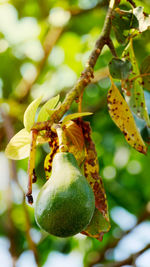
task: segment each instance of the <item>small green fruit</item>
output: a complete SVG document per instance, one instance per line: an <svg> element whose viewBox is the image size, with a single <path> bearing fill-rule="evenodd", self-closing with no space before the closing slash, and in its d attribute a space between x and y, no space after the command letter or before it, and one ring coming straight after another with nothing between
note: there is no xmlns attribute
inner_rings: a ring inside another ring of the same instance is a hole
<svg viewBox="0 0 150 267"><path fill-rule="evenodd" d="M53 161L52 170L52 174L49 180L45 184L39 193L36 203L35 208L35 217L38 224L42 229L51 234L60 237L68 237L76 234L80 232L85 229L90 222L94 212L95 206L95 200L93 192L85 177L81 173L76 160L72 153L65 152L61 152L56 154Z"/></svg>

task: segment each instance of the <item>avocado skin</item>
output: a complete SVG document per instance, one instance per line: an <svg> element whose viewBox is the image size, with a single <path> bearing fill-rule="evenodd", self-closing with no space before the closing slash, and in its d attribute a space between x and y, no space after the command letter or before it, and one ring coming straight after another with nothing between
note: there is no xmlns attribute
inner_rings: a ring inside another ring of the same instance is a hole
<svg viewBox="0 0 150 267"><path fill-rule="evenodd" d="M55 236L62 237L68 237L76 234L80 232L85 229L90 222L92 218L94 212L95 206L95 198L92 190L85 177L81 173L76 160L72 153L66 152L61 152L56 154L53 160L52 170L52 174L50 178L44 185L38 195L35 206L35 218L37 223L42 229L51 234Z"/></svg>

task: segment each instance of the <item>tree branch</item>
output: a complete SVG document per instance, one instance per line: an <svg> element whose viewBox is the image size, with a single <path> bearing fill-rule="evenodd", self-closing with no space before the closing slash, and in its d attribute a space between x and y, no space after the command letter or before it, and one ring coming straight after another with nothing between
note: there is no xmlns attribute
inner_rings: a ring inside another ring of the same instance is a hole
<svg viewBox="0 0 150 267"><path fill-rule="evenodd" d="M110 39L111 21L112 11L117 3L118 3L118 0L117 1L113 0L110 0L109 8L108 9L104 24L101 35L100 36L96 42L95 46L91 54L84 70L81 74L80 77L75 85L72 89L66 96L63 102L59 108L54 112L50 120L45 122L40 123L36 123L33 127L33 129L35 129L39 131L42 130L50 129L53 123L57 123L62 117L69 108L74 100L78 99L78 98L86 86L90 83L92 78L93 78L94 67L96 63L98 58L100 55L103 48L108 42Z"/></svg>
<svg viewBox="0 0 150 267"><path fill-rule="evenodd" d="M64 29L63 27L52 27L48 32L46 36L45 37L43 44L44 56L37 66L37 71L35 77L34 75L30 81L23 78L22 78L17 87L15 91L15 93L18 99L21 100L26 97L27 97L28 94L33 85L34 84L35 84L39 77L44 67L48 57L52 49L60 37Z"/></svg>
<svg viewBox="0 0 150 267"><path fill-rule="evenodd" d="M144 210L139 217L135 226L129 230L122 233L123 234L119 237L121 238L112 238L114 239L110 241L112 242L108 242L104 248L99 252L99 257L96 258L96 260L91 261L88 267L92 267L95 264L102 262L105 258L105 254L107 250L115 248L123 237L124 237L133 231L133 229L141 223L150 218L150 202L148 202Z"/></svg>
<svg viewBox="0 0 150 267"><path fill-rule="evenodd" d="M41 266L39 264L37 251L36 246L30 235L30 228L31 230L29 215L25 201L25 194L23 189L19 183L18 184L17 173L16 165L15 161L10 160L10 176L16 183L23 194L23 199L22 206L24 211L26 222L26 235L29 248L32 250L34 255L37 266ZM9 195L8 212L8 216L10 228L10 232L8 232L10 240L11 245L10 250L14 262L13 265L15 267L15 262L17 258L16 251L15 237L16 231L11 215L10 216L12 208L13 210L12 203L12 197L11 199L12 191L11 184L10 182L9 191L10 191ZM14 129L12 125L11 121L8 115L1 109L0 110L0 114L1 112L4 122L4 127L5 131L8 141L11 139L14 134Z"/></svg>
<svg viewBox="0 0 150 267"><path fill-rule="evenodd" d="M148 244L148 245L144 247L144 248L137 252L133 254L132 254L127 258L121 261L109 264L105 264L105 267L120 267L126 265L135 264L136 259L147 250L150 249L150 244Z"/></svg>
<svg viewBox="0 0 150 267"><path fill-rule="evenodd" d="M45 65L48 57L51 52L52 49L59 39L62 33L65 29L65 27L51 27L45 37L43 42L43 46L44 56L37 66L37 71L35 75L34 74L31 80L27 80L23 78L20 81L15 90L15 94L18 100L22 100L26 98L28 95L33 85L35 84L44 68ZM77 16L81 14L91 12L91 10L92 10L108 5L109 0L103 0L102 2L97 4L96 6L92 8L87 10L85 9L71 9L67 11L70 12L71 16Z"/></svg>

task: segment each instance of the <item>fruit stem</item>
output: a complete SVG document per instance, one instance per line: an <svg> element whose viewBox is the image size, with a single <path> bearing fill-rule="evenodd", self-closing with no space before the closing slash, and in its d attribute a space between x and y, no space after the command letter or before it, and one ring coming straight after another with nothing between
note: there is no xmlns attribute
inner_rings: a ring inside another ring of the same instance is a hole
<svg viewBox="0 0 150 267"><path fill-rule="evenodd" d="M66 143L66 139L64 133L62 129L61 124L56 124L55 127L56 132L58 137L59 143L59 151L62 152L68 152L68 148Z"/></svg>

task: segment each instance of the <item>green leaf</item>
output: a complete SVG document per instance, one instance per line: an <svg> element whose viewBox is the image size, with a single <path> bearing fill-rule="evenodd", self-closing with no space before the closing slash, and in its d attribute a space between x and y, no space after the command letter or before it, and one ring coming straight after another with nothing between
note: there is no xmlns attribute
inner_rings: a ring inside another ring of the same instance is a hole
<svg viewBox="0 0 150 267"><path fill-rule="evenodd" d="M60 97L58 94L57 96L50 99L44 104L40 110L39 114L38 115L37 121L39 122L46 121L50 115L49 114L47 111L48 110L54 109L58 102Z"/></svg>
<svg viewBox="0 0 150 267"><path fill-rule="evenodd" d="M123 133L127 142L134 148L138 151L142 153L146 154L147 149L141 136L136 125L131 111L128 105L123 97L114 83L112 79L111 80L112 84L110 89L109 89L107 98L108 104L109 113L111 117L114 122L120 129Z"/></svg>
<svg viewBox="0 0 150 267"><path fill-rule="evenodd" d="M33 126L35 121L35 117L38 106L39 106L42 99L42 97L38 97L40 98L35 99L27 108L24 114L24 125L26 130L29 131L30 131Z"/></svg>
<svg viewBox="0 0 150 267"><path fill-rule="evenodd" d="M139 24L137 19L135 15L133 14L132 10L130 11L121 10L118 8L116 8L113 13L112 20L112 24L116 37L117 41L122 44L125 44L128 38L130 29L135 28L133 29L138 29Z"/></svg>
<svg viewBox="0 0 150 267"><path fill-rule="evenodd" d="M133 68L133 70L130 75L128 81L122 83L122 88L124 91L126 100L130 107L133 112L140 118L146 121L147 125L149 125L149 118L145 101L144 92L142 86L142 78L140 77L140 73L136 59L134 52L132 40L131 38L130 41L128 45L124 51L123 55L126 60L130 60L132 64Z"/></svg>
<svg viewBox="0 0 150 267"><path fill-rule="evenodd" d="M109 70L112 77L116 79L127 79L132 69L132 65L130 61L129 60L125 60L117 58L112 58L112 59L109 64Z"/></svg>
<svg viewBox="0 0 150 267"><path fill-rule="evenodd" d="M71 120L74 120L76 118L86 116L94 114L90 112L83 112L81 113L76 113L70 114L65 117L62 122L62 126L67 122Z"/></svg>
<svg viewBox="0 0 150 267"><path fill-rule="evenodd" d="M143 7L140 6L136 7L133 11L133 12L139 23L139 27L137 28L139 28L139 32L142 32L147 30L150 26L150 15L146 16L144 12L143 11Z"/></svg>
<svg viewBox="0 0 150 267"><path fill-rule="evenodd" d="M141 135L144 141L148 144L150 144L150 128L146 126L141 130Z"/></svg>
<svg viewBox="0 0 150 267"><path fill-rule="evenodd" d="M25 158L29 156L30 150L31 135L30 134L25 128L20 131L13 137L12 138L8 144L5 150L5 155L10 159L16 160L20 160Z"/></svg>
<svg viewBox="0 0 150 267"><path fill-rule="evenodd" d="M141 65L140 71L141 69L141 74L145 74L145 76L142 77L143 83L144 90L145 89L149 91L150 91L150 55L146 57L143 61ZM147 73L149 75L146 75Z"/></svg>
<svg viewBox="0 0 150 267"><path fill-rule="evenodd" d="M94 214L91 221L87 227L82 233L97 239L100 241L102 241L101 239L104 233L108 232L109 231L111 226L109 220L106 219L100 211L96 208L95 209Z"/></svg>

